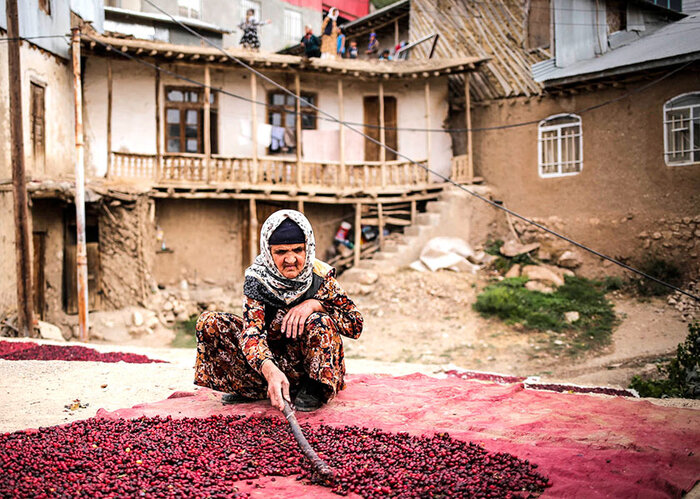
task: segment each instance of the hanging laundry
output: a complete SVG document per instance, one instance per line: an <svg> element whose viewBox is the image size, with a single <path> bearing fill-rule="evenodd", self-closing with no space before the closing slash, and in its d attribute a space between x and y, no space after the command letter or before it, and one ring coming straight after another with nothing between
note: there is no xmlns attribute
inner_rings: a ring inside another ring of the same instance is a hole
<svg viewBox="0 0 700 499"><path fill-rule="evenodd" d="M284 149L287 151L294 150L296 147L296 134L295 129L291 127L284 128L284 134L283 138L284 144Z"/></svg>
<svg viewBox="0 0 700 499"><path fill-rule="evenodd" d="M271 133L270 152L279 152L282 150L284 143L284 139L285 129L282 127L273 125L271 128Z"/></svg>
<svg viewBox="0 0 700 499"><path fill-rule="evenodd" d="M271 133L272 125L266 124L257 124L257 137L258 147L263 147L267 148L270 147L271 139Z"/></svg>
<svg viewBox="0 0 700 499"><path fill-rule="evenodd" d="M239 121L240 130L240 134L238 136L238 143L242 146L250 144L252 141L252 133L251 120L241 119Z"/></svg>

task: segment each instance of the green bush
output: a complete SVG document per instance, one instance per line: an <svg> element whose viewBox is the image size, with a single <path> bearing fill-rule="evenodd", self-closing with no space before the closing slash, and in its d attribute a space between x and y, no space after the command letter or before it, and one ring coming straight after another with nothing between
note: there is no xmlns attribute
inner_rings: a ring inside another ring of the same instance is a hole
<svg viewBox="0 0 700 499"><path fill-rule="evenodd" d="M663 379L652 380L644 379L639 376L634 376L629 387L637 390L642 397L652 397L656 398L667 397L678 397L696 399L700 399L700 322L688 324L689 332L684 343L678 345L676 355L667 365L656 365Z"/></svg>
<svg viewBox="0 0 700 499"><path fill-rule="evenodd" d="M543 293L526 289L524 285L527 281L527 277L510 278L488 286L477 298L474 308L483 316L495 316L510 324L519 323L530 329L559 331L570 330L577 332L574 341L574 351L608 343L616 319L612 305L606 298L602 283L579 277L567 276L564 284L551 293ZM568 323L563 314L571 311L579 312L579 319L573 323Z"/></svg>
<svg viewBox="0 0 700 499"><path fill-rule="evenodd" d="M486 253L497 257L497 259L493 261L492 266L500 273L505 274L513 265L518 264L523 266L528 265L533 265L538 264L530 256L529 254L518 255L512 258L505 257L501 255L500 250L504 243L504 241L499 239L495 240L488 239L484 246L484 250Z"/></svg>
<svg viewBox="0 0 700 499"><path fill-rule="evenodd" d="M660 280L678 287L682 284L682 274L680 269L675 263L668 261L656 256L652 256L640 263L639 270ZM646 278L640 277L634 280L635 286L638 293L643 296L663 296L670 293L671 289Z"/></svg>

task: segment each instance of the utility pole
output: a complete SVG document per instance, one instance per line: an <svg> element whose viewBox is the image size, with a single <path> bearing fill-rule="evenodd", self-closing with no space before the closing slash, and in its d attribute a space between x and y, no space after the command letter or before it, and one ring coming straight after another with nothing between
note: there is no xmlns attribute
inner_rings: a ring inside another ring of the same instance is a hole
<svg viewBox="0 0 700 499"><path fill-rule="evenodd" d="M19 334L26 337L33 336L33 303L30 246L29 213L24 160L22 103L19 28L17 0L6 0L6 11L8 46L9 92L12 170L13 182L16 262L18 328Z"/></svg>
<svg viewBox="0 0 700 499"><path fill-rule="evenodd" d="M84 163L84 146L82 112L82 93L80 51L80 27L73 27L71 39L75 111L75 146L76 150L75 179L76 233L77 249L76 247L77 287L79 323L79 339L84 342L89 341L88 306L88 268L85 229L85 186Z"/></svg>

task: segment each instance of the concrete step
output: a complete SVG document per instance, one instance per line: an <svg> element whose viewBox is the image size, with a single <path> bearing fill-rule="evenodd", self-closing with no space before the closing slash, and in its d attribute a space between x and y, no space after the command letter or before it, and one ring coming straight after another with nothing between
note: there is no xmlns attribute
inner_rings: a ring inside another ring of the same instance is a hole
<svg viewBox="0 0 700 499"><path fill-rule="evenodd" d="M431 213L441 213L449 207L449 203L446 201L439 200L441 201L432 201L426 204L426 212Z"/></svg>
<svg viewBox="0 0 700 499"><path fill-rule="evenodd" d="M417 214L416 219L416 225L433 226L440 222L440 214L434 213L424 212L426 213L421 213Z"/></svg>
<svg viewBox="0 0 700 499"><path fill-rule="evenodd" d="M406 227L404 231L404 236L407 237L420 237L425 231L427 227L426 226L416 225L411 225L413 226Z"/></svg>

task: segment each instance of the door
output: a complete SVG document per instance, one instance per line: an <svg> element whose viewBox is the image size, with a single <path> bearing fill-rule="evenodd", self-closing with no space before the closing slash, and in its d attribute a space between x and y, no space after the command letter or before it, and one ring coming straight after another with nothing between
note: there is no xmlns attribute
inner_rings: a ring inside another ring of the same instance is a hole
<svg viewBox="0 0 700 499"><path fill-rule="evenodd" d="M46 232L33 232L33 270L32 274L33 278L33 295L34 313L38 319L43 320L46 306L45 293L45 264L46 236Z"/></svg>
<svg viewBox="0 0 700 499"><path fill-rule="evenodd" d="M99 309L100 303L101 289L99 239L97 221L97 216L87 214L86 219L86 249L88 264L88 309L91 311ZM66 225L64 256L64 283L65 311L69 314L78 314L77 273L77 255L76 228L74 217Z"/></svg>
<svg viewBox="0 0 700 499"><path fill-rule="evenodd" d="M370 126L365 126L364 133L377 141L380 141L379 99L377 96L368 96L364 98L364 123ZM397 127L397 107L396 98L391 96L384 96L384 115L385 135L385 144L392 149L397 150L397 131L390 127ZM380 150L381 146L368 139L365 139L365 161L380 161L381 157ZM396 154L387 149L385 157L387 161L396 160Z"/></svg>

